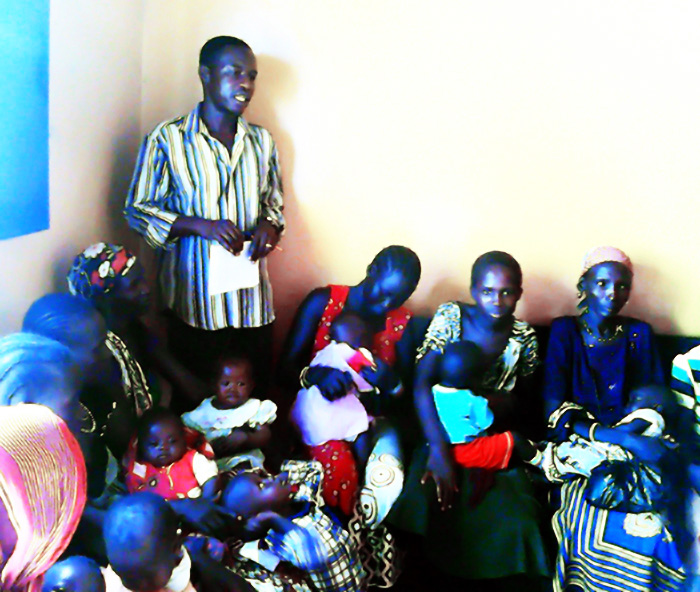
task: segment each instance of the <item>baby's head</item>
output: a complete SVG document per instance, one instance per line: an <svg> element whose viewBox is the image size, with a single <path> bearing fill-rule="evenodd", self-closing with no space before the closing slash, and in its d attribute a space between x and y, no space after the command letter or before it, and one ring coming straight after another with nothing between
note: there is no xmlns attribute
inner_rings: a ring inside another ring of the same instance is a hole
<svg viewBox="0 0 700 592"><path fill-rule="evenodd" d="M106 586L99 565L91 559L81 556L74 556L55 563L45 574L41 592L105 592Z"/></svg>
<svg viewBox="0 0 700 592"><path fill-rule="evenodd" d="M103 532L110 566L120 578L127 589L137 592L152 592L162 590L170 579L174 569L182 559L182 538L177 517L167 502L160 497L150 492L139 492L121 498L111 505L106 515Z"/></svg>
<svg viewBox="0 0 700 592"><path fill-rule="evenodd" d="M482 350L471 341L462 341L448 344L445 348L439 360L439 383L443 386L460 389L466 389L477 388L481 382L481 378L484 370Z"/></svg>
<svg viewBox="0 0 700 592"><path fill-rule="evenodd" d="M156 407L146 410L139 420L138 427L138 457L141 462L145 462L159 468L168 466L182 458L187 451L184 426L180 416L168 409L160 407Z"/></svg>
<svg viewBox="0 0 700 592"><path fill-rule="evenodd" d="M358 315L349 311L342 311L335 319L331 325L330 330L330 335L331 339L339 343L345 343L349 345L354 349L364 348L369 350L372 346L372 334L366 322Z"/></svg>
<svg viewBox="0 0 700 592"><path fill-rule="evenodd" d="M222 494L221 502L228 510L245 519L252 517L264 511L270 511L279 512L288 506L291 500L292 492L292 487L286 483L282 475L275 477L267 477L255 472L244 472L233 476L227 484Z"/></svg>
<svg viewBox="0 0 700 592"><path fill-rule="evenodd" d="M650 385L633 389L630 393L628 402L625 408L627 414L639 409L646 408L650 408L654 409L660 413L663 413L664 408L670 394L668 390L664 387L656 385Z"/></svg>
<svg viewBox="0 0 700 592"><path fill-rule="evenodd" d="M255 388L256 383L253 365L250 357L243 353L236 353L223 356L216 365L214 389L217 406L222 409L233 409L239 407L249 400Z"/></svg>

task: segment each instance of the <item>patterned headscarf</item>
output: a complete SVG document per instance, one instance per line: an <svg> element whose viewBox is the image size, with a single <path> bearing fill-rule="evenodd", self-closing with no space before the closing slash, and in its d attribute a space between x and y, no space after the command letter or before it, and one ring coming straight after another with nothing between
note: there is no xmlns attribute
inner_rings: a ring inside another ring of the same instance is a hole
<svg viewBox="0 0 700 592"><path fill-rule="evenodd" d="M621 250L615 247L609 246L600 246L592 249L585 255L581 273L581 277L587 273L594 266L602 263L611 262L616 262L625 266L633 276L633 266L629 257Z"/></svg>
<svg viewBox="0 0 700 592"><path fill-rule="evenodd" d="M136 256L124 247L119 245L101 242L90 246L77 256L67 277L69 290L73 294L88 299L101 296L108 293L115 287L117 278L127 275L136 261Z"/></svg>

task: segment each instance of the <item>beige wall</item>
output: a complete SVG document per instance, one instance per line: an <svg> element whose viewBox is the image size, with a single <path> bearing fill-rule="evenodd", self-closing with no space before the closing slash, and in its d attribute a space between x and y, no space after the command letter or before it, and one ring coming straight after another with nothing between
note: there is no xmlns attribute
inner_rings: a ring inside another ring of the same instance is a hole
<svg viewBox="0 0 700 592"><path fill-rule="evenodd" d="M412 304L425 313L446 299L466 297L470 264L482 251L507 249L519 259L525 271L525 295L519 310L522 317L539 322L574 310L577 273L584 251L597 244L614 243L627 251L637 266L635 293L627 312L646 318L660 331L700 335L700 316L695 312L700 286L700 273L694 263L700 252L698 189L700 185L700 37L696 32L700 6L694 2L568 2L356 0L349 2L266 0L146 0L142 123L146 132L159 120L190 109L199 96L196 63L198 49L209 36L232 33L247 40L258 54L260 76L249 118L270 128L279 143L285 175L289 231L274 264L278 307L283 325L307 289L326 281L355 282L377 249L391 243L403 243L417 250L426 270Z"/></svg>
<svg viewBox="0 0 700 592"><path fill-rule="evenodd" d="M143 7L140 2L95 2L91 0L56 0L51 3L50 32L50 230L0 242L2 269L0 308L0 334L19 329L24 312L32 301L48 291L65 289L65 275L73 258L83 247L98 240L134 240L125 231L120 212L140 137L141 55Z"/></svg>
<svg viewBox="0 0 700 592"><path fill-rule="evenodd" d="M426 273L411 304L420 312L430 312L441 300L466 297L469 265L483 251L496 248L511 251L523 264L527 284L520 315L537 322L574 310L577 269L587 247L612 242L627 250L637 265L636 291L628 312L650 320L659 331L700 334L700 317L694 310L700 275L693 264L700 251L698 188L700 184L700 37L696 33L700 7L696 2L591 1L587 2L411 0L197 0L154 0L111 2L64 0L51 3L51 231L0 243L4 274L0 332L16 328L29 300L58 285L72 255L86 243L103 238L131 240L119 213L141 136L160 120L189 110L199 97L196 63L199 46L209 37L226 32L246 38L258 54L261 78L248 118L271 129L279 144L286 183L289 231L273 264L282 329L304 293L323 282L356 282L374 253L385 244L404 243L419 252Z"/></svg>

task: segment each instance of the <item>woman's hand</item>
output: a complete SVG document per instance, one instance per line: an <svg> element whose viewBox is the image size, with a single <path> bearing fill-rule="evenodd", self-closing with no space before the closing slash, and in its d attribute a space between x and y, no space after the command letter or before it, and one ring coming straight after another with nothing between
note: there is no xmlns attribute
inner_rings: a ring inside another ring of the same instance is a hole
<svg viewBox="0 0 700 592"><path fill-rule="evenodd" d="M654 465L658 465L664 455L671 449L664 439L643 436L622 432L622 439L621 446L633 454L641 462Z"/></svg>
<svg viewBox="0 0 700 592"><path fill-rule="evenodd" d="M399 379L396 373L390 366L380 359L376 359L374 368L367 366L362 368L359 373L369 384L375 387L382 393L391 393L397 389L400 385Z"/></svg>
<svg viewBox="0 0 700 592"><path fill-rule="evenodd" d="M438 503L443 511L451 508L455 494L458 490L456 483L455 468L446 446L434 445L430 445L429 454L426 466L426 470L421 480L421 484L426 484L429 478L434 481L436 486Z"/></svg>
<svg viewBox="0 0 700 592"><path fill-rule="evenodd" d="M306 381L311 385L316 386L324 397L330 401L336 400L345 396L353 384L353 380L352 376L349 372L345 372L332 368L321 366L313 366L308 368L306 375Z"/></svg>

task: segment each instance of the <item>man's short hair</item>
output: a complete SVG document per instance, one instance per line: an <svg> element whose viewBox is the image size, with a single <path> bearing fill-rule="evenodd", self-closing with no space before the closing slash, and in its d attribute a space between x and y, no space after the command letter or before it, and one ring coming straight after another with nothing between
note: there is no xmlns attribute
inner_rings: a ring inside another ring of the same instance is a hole
<svg viewBox="0 0 700 592"><path fill-rule="evenodd" d="M252 53L252 50L249 45L242 40L238 38L230 36L217 36L207 41L200 50L199 61L199 66L203 65L209 67L212 65L216 57L220 51L227 47L244 48L248 50Z"/></svg>

